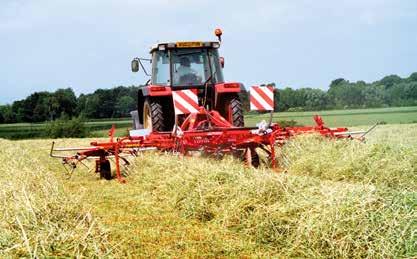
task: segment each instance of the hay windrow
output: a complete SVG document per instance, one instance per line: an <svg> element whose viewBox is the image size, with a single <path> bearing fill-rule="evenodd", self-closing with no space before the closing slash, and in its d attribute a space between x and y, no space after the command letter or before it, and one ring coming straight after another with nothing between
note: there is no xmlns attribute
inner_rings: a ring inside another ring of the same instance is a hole
<svg viewBox="0 0 417 259"><path fill-rule="evenodd" d="M277 248L284 256L327 257L388 257L409 256L417 254L416 227L417 221L415 189L417 185L415 156L408 147L394 147L380 143L370 144L348 141L331 141L313 136L308 136L295 139L281 151L288 163L284 165L287 172L277 175L266 170L249 170L239 166L231 159L215 164L211 161L194 161L190 159L183 163L178 163L175 168L164 170L171 162L169 157L161 157L149 172L145 170L140 177L152 178L152 174L164 174L164 185L158 184L158 196L164 195L181 213L184 217L222 226L246 235L248 239Z"/></svg>
<svg viewBox="0 0 417 259"><path fill-rule="evenodd" d="M300 136L289 143L282 149L281 156L281 160L284 167L292 174L305 175L336 181L359 182L364 183L375 184L391 188L402 189L416 190L417 186L417 154L414 148L401 146L393 146L382 142L370 144L366 144L356 141L345 140L335 141L328 139L324 139L318 136Z"/></svg>
<svg viewBox="0 0 417 259"><path fill-rule="evenodd" d="M60 256L66 257L70 256L85 257L104 255L108 252L107 243L107 234L94 218L87 207L82 204L83 193L70 194L65 191L61 182L56 178L52 172L46 169L34 154L10 141L0 140L0 144L5 147L0 155L0 166L2 174L0 181L0 201L1 205L0 216L0 256L7 256L11 255L27 257Z"/></svg>

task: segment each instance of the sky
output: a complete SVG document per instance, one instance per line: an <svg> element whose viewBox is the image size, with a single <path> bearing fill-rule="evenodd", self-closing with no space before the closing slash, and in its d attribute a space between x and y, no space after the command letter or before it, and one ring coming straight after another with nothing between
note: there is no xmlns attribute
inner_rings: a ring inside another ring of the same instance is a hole
<svg viewBox="0 0 417 259"><path fill-rule="evenodd" d="M148 81L144 73L131 73L130 64L133 57L149 57L149 48L154 43L168 41L201 40L207 41L216 40L213 32L215 28L223 28L223 43L219 53L225 58L224 74L227 81L241 82L247 87L254 84L275 82L278 88L289 87L297 88L308 87L327 89L331 81L341 77L351 81L363 80L371 83L393 73L405 78L417 70L417 0L353 0L347 1L321 0L260 0L254 1L172 0L0 0L0 104L11 103L36 91L53 91L59 88L72 87L77 94L90 93L99 88L110 88L121 85L138 85Z"/></svg>

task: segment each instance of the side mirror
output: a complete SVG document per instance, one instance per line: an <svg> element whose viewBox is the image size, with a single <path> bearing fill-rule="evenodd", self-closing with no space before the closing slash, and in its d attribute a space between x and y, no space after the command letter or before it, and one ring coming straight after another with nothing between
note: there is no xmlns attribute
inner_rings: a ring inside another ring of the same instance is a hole
<svg viewBox="0 0 417 259"><path fill-rule="evenodd" d="M219 59L220 61L221 67L224 68L224 66L225 62L224 57L220 57Z"/></svg>
<svg viewBox="0 0 417 259"><path fill-rule="evenodd" d="M138 72L139 70L139 63L138 59L133 59L131 63L131 68L132 72Z"/></svg>

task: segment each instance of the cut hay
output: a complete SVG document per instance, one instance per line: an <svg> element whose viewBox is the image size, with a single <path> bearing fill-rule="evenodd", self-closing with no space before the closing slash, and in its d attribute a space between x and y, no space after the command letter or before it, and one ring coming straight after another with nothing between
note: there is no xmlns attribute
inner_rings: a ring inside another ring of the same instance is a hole
<svg viewBox="0 0 417 259"><path fill-rule="evenodd" d="M310 257L385 257L414 256L417 252L417 195L415 191L417 187L417 156L410 147L396 148L382 144L372 144L366 145L360 142L327 140L316 136L303 136L294 140L282 150L281 159L285 173L277 174L268 170L248 170L231 160L218 162L187 159L183 162L173 161L171 157L163 156L149 164L144 161L146 170L140 171L140 177L157 189L159 199L163 196L186 217L217 225L246 235L248 239L275 248L280 255ZM164 179L154 176L163 175Z"/></svg>
<svg viewBox="0 0 417 259"><path fill-rule="evenodd" d="M2 174L0 181L0 257L75 257L149 257L153 258L184 257L335 258L417 258L417 153L416 126L381 127L376 137L370 136L368 144L349 141L331 141L313 136L296 138L280 152L280 172L275 172L268 168L252 169L229 157L221 161L204 158L187 157L183 158L168 154L148 153L141 155L134 161L125 185L112 181L100 181L97 176L82 169L77 171L71 180L65 180L60 162L48 158L49 140L23 141L14 142L0 140L0 167ZM65 140L62 146L85 145L89 140ZM403 131L407 141L400 138Z"/></svg>
<svg viewBox="0 0 417 259"><path fill-rule="evenodd" d="M83 191L69 194L63 188L62 183L57 180L54 174L50 171L27 149L10 141L0 140L0 144L3 148L0 152L0 170L1 174L0 183L0 257L12 256L37 258L50 256L69 257L83 257L102 256L110 252L107 240L107 234L93 217L88 208L82 204Z"/></svg>

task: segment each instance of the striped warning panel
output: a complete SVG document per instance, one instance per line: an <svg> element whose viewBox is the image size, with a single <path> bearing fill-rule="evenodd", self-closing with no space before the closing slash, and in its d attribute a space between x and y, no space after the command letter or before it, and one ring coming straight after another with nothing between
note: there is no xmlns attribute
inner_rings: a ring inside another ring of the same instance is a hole
<svg viewBox="0 0 417 259"><path fill-rule="evenodd" d="M198 97L196 93L192 90L179 90L177 91L173 91L172 93L174 105L175 113L176 115L181 114L197 113L199 108L198 103Z"/></svg>
<svg viewBox="0 0 417 259"><path fill-rule="evenodd" d="M252 86L250 89L250 110L269 111L273 110L274 108L274 88L271 86Z"/></svg>

